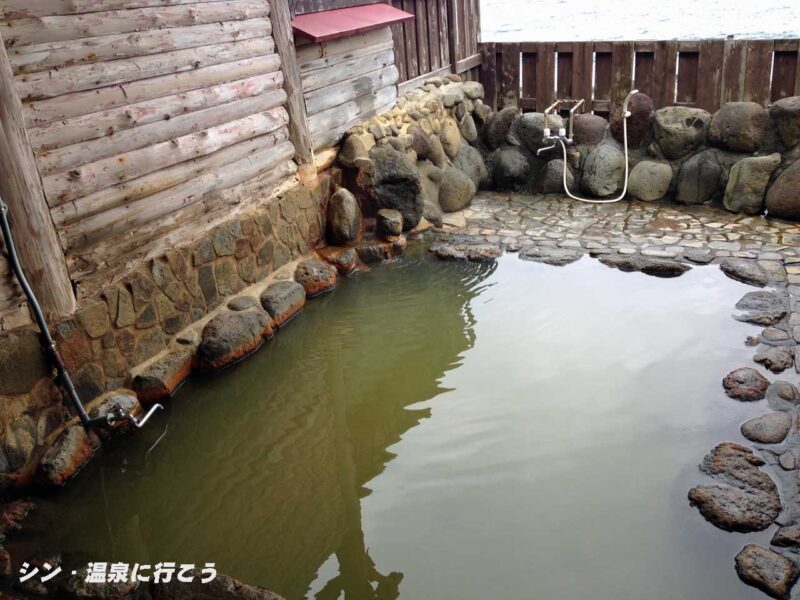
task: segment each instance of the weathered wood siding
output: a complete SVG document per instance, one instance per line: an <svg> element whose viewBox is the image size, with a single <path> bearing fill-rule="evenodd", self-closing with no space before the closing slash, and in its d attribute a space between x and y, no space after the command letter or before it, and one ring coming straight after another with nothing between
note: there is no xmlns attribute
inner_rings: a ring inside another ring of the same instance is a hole
<svg viewBox="0 0 800 600"><path fill-rule="evenodd" d="M172 245L192 241L209 228L260 197L266 185L294 173L280 60L273 42L269 0L42 0L31 2L0 0L0 28L15 76L16 91L23 102L24 118L46 196L79 298L95 293L102 285L146 259L156 256Z"/></svg>
<svg viewBox="0 0 800 600"><path fill-rule="evenodd" d="M316 150L334 145L346 130L354 125L390 108L397 99L397 84L399 73L395 63L392 34L388 26L375 31L322 43L299 43L297 50L297 59L300 69L300 75L313 145Z"/></svg>

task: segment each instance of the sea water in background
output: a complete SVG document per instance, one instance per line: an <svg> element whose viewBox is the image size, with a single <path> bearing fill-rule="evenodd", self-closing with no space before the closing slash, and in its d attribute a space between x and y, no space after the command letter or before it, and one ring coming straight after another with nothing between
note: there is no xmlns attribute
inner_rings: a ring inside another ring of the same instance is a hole
<svg viewBox="0 0 800 600"><path fill-rule="evenodd" d="M790 38L800 36L800 2L796 0L761 0L757 2L738 0L640 0L636 3L625 0L481 0L481 41L555 41L668 39L724 38L730 34L738 38Z"/></svg>

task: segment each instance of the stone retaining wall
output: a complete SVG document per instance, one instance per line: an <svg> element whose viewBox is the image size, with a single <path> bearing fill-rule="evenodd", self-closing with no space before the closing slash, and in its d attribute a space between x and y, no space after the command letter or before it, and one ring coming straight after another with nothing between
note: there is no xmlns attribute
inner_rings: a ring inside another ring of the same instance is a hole
<svg viewBox="0 0 800 600"><path fill-rule="evenodd" d="M220 306L226 298L269 276L273 271L307 253L321 241L325 224L324 211L331 185L330 178L323 176L316 190L310 191L294 180L258 210L238 217L214 229L196 243L180 247L136 269L94 298L82 303L74 317L51 327L54 337L81 398L86 404L110 390L133 385L132 369L166 349L175 340L191 341L199 332L185 329ZM63 401L35 327L25 327L0 335L0 488L5 489L49 478L44 465L37 468L50 447L58 449L73 442L91 448L94 440L74 433L75 416L71 406Z"/></svg>

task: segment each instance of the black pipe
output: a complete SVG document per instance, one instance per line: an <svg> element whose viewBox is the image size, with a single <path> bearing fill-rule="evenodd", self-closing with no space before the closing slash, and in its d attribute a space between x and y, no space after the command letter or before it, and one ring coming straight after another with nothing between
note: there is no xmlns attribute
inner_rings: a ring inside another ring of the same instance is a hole
<svg viewBox="0 0 800 600"><path fill-rule="evenodd" d="M0 225L11 266L33 312L39 328L43 344L55 364L66 395L76 409L82 424L87 429L99 425L109 425L116 421L127 420L138 426L144 423L150 414L139 424L132 415L112 413L99 417L91 418L88 414L80 399L56 345L50 334L48 326L37 299L25 276L17 255L7 215L9 206L0 198Z"/></svg>

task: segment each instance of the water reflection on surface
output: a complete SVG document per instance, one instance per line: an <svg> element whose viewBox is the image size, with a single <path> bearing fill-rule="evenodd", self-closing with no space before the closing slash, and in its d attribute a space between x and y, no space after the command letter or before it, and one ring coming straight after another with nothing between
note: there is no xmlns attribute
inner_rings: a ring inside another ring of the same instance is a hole
<svg viewBox="0 0 800 600"><path fill-rule="evenodd" d="M289 598L444 598L749 599L760 595L739 582L733 570L733 556L746 541L763 541L770 533L746 536L717 532L687 505L686 491L699 476L695 464L720 439L739 440L738 423L766 409L725 399L718 382L726 371L751 361L742 341L754 329L730 318L731 307L747 288L723 277L716 267L695 269L677 280L662 280L611 270L588 258L561 269L505 257L496 265L441 264L417 255L346 281L334 294L316 301L256 356L219 376L190 381L156 423L136 437L118 440L69 487L45 505L24 543L95 560L216 562L221 572L271 588ZM147 453L167 426L165 439Z"/></svg>

